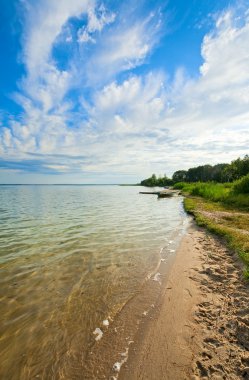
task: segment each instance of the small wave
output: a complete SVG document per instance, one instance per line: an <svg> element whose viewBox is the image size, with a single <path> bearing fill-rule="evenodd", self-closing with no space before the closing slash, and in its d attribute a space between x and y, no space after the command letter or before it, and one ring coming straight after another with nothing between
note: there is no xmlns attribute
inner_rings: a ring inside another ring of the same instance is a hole
<svg viewBox="0 0 249 380"><path fill-rule="evenodd" d="M119 373L122 366L128 359L128 357L129 347L128 347L124 350L126 351L122 353L119 355L123 358L118 362L115 362L112 368L113 370L114 371ZM115 378L113 375L113 380L118 378L118 374ZM129 346L132 342L133 344L133 341L129 341Z"/></svg>
<svg viewBox="0 0 249 380"><path fill-rule="evenodd" d="M151 279L151 278L158 270L162 261L163 261L165 260L161 258L161 255L164 249L164 247L162 247L161 249L160 247L159 256L160 256L156 266L153 270L153 271L148 274L145 279L146 281Z"/></svg>

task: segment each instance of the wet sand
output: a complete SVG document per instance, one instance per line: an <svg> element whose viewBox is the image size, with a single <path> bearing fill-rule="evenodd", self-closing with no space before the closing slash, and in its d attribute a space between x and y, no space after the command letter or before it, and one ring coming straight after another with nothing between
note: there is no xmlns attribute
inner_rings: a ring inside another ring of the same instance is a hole
<svg viewBox="0 0 249 380"><path fill-rule="evenodd" d="M249 285L244 282L240 263L236 255L224 246L221 241L203 230L192 226L184 238L178 250L176 258L166 283L164 286L160 303L152 315L138 331L130 350L128 359L121 368L118 378L122 380L128 379L132 380L185 379L249 379Z"/></svg>

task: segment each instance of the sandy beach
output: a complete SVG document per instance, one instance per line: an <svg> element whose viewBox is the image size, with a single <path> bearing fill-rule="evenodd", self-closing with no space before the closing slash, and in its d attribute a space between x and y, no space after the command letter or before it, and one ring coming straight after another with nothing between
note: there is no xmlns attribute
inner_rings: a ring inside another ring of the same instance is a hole
<svg viewBox="0 0 249 380"><path fill-rule="evenodd" d="M138 333L134 343L129 351L129 357L127 361L122 367L118 379L143 380L163 379L167 380L196 379L249 379L249 309L248 304L249 287L243 279L241 265L236 255L232 252L217 238L211 235L205 230L192 226L182 241L162 295L161 301L153 315Z"/></svg>

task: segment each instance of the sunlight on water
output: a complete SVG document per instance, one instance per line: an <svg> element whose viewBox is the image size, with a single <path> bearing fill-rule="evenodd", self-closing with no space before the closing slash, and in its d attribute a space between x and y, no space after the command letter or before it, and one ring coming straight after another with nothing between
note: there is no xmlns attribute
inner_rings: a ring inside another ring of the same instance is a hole
<svg viewBox="0 0 249 380"><path fill-rule="evenodd" d="M139 187L99 186L0 186L0 252L1 274L0 280L1 314L0 340L1 358L0 379L66 379L69 368L74 367L79 371L83 366L86 353L94 343L93 331L105 318L113 318L126 302L137 293L148 275L155 269L160 258L160 251L172 237L179 235L183 229L186 217L183 211L181 198L165 199L158 201L155 196L139 195Z"/></svg>

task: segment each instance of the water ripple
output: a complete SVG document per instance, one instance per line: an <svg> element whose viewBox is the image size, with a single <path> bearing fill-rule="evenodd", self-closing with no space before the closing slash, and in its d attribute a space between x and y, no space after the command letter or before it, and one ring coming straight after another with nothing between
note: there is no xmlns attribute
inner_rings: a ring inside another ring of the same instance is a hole
<svg viewBox="0 0 249 380"><path fill-rule="evenodd" d="M137 293L148 274L157 268L162 250L166 245L166 240L172 240L182 231L186 219L180 198L173 198L160 202L153 196L140 196L138 187L98 186L8 186L0 188L0 261L1 268L0 287L1 310L0 345L3 365L0 370L0 378L27 379L36 378L60 378L58 374L67 372L64 366L73 364L81 368L87 351L95 341L92 332L108 316L113 317L131 297Z"/></svg>

